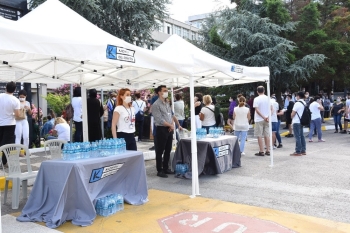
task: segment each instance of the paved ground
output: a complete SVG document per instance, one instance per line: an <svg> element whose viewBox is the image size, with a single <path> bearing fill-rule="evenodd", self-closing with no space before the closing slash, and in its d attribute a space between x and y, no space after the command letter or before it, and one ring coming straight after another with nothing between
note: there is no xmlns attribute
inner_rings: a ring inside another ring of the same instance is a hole
<svg viewBox="0 0 350 233"><path fill-rule="evenodd" d="M260 157L254 156L258 149L257 142L251 135L246 145L246 155L242 157L242 167L234 169L226 173L214 176L199 176L201 197L272 209L322 218L339 222L350 223L350 205L349 201L350 195L349 187L350 153L347 146L350 140L350 134L333 134L334 130L323 131L326 142L322 143L315 142L307 144L307 155L300 157L292 157L288 155L294 151L294 138L283 138L283 148L274 150L275 154L275 167L269 167L270 157ZM191 181L171 177L164 179L156 176L155 161L145 161L149 189L153 189L189 195L191 194ZM19 210L11 210L11 195L6 203L1 207L2 215L18 212L23 208L26 200L21 200ZM37 169L42 160L46 159L43 153L37 153L32 161ZM152 143L143 142L138 144L139 149L145 151L151 147Z"/></svg>

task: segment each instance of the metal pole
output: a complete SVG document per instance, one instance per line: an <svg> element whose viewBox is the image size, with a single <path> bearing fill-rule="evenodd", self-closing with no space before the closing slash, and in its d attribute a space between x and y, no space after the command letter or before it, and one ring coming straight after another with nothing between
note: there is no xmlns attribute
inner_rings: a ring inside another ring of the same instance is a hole
<svg viewBox="0 0 350 233"><path fill-rule="evenodd" d="M271 164L268 166L273 167L274 165L274 158L273 160L274 154L272 144L272 130L271 113L271 102L270 95L271 97L270 88L270 82L268 81L266 81L267 85L267 93L269 100L269 129L270 141L269 145L270 143L270 159Z"/></svg>
<svg viewBox="0 0 350 233"><path fill-rule="evenodd" d="M40 121L40 112L39 107L40 109L39 96L39 83L37 83L37 115L39 127L41 126Z"/></svg>
<svg viewBox="0 0 350 233"><path fill-rule="evenodd" d="M70 141L73 142L73 129L72 131L73 127L73 117L70 121ZM71 84L70 87L70 103L72 103L73 93L73 84Z"/></svg>
<svg viewBox="0 0 350 233"><path fill-rule="evenodd" d="M103 140L105 138L104 133L104 114L101 118L101 122L102 136ZM103 107L104 100L103 89L101 89L101 103Z"/></svg>
<svg viewBox="0 0 350 233"><path fill-rule="evenodd" d="M197 149L196 128L195 117L194 96L194 78L192 75L190 78L190 95L191 125L191 146L192 166L192 195L189 197L193 198L200 194L199 193L198 171L198 166Z"/></svg>
<svg viewBox="0 0 350 233"><path fill-rule="evenodd" d="M171 95L172 107L172 111L175 116L174 103L174 90L172 85L171 90ZM176 139L176 130L174 132L173 139L173 146L176 145L177 140ZM175 130L176 128L176 127L175 125ZM176 124L175 122L174 124Z"/></svg>

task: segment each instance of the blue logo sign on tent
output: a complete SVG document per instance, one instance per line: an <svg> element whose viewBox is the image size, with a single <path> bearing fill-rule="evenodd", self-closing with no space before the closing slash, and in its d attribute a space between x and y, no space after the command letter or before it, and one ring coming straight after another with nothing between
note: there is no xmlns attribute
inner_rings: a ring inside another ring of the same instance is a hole
<svg viewBox="0 0 350 233"><path fill-rule="evenodd" d="M116 46L112 45L107 45L106 52L106 57L107 59L118 60L126 62L130 62L135 63L135 50L132 50L121 47Z"/></svg>

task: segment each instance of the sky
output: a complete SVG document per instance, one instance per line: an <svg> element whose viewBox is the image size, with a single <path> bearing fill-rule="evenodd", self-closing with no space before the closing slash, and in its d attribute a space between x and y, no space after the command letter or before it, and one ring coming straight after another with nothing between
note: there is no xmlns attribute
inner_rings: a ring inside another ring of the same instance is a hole
<svg viewBox="0 0 350 233"><path fill-rule="evenodd" d="M199 15L199 14L210 13L217 9L221 6L231 6L232 8L232 4L230 4L231 0L172 0L172 4L168 6L170 17L180 21L184 22L188 20L188 16Z"/></svg>

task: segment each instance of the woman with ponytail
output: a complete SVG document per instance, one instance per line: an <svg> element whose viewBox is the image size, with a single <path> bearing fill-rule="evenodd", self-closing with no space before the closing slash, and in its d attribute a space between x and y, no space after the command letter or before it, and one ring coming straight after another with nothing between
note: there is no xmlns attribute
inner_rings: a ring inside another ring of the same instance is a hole
<svg viewBox="0 0 350 233"><path fill-rule="evenodd" d="M241 155L245 155L244 151L245 147L246 137L247 139L247 133L249 129L250 113L250 109L245 106L246 102L246 100L244 96L240 96L238 99L238 106L234 108L233 115L235 130L235 136L237 136L237 139L240 139L240 147Z"/></svg>
<svg viewBox="0 0 350 233"><path fill-rule="evenodd" d="M123 138L126 142L126 150L132 150L136 151L137 147L134 132L135 134L135 110L132 106L131 93L129 89L125 88L119 90L117 100L117 105L114 111L112 121L112 129L111 127L113 138Z"/></svg>

